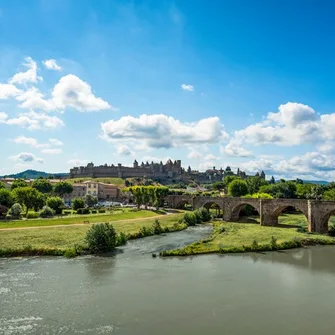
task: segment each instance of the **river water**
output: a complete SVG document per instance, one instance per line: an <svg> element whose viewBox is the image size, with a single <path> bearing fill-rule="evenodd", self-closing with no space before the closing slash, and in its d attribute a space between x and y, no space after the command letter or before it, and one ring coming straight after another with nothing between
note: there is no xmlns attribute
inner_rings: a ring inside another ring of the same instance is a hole
<svg viewBox="0 0 335 335"><path fill-rule="evenodd" d="M207 228L200 227L181 232L132 241L115 256L97 257L82 257L71 259L53 257L0 259L0 334L144 334L164 335L181 334L281 334L333 334L335 325L334 311L335 305L335 247L315 247L290 251L259 254L229 255L209 255L181 258L152 258L151 253L172 247L181 246L208 235Z"/></svg>

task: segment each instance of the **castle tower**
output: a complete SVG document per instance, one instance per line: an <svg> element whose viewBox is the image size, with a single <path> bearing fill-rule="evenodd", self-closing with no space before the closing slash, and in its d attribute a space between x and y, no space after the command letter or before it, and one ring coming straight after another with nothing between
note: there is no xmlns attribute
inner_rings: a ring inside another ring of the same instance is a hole
<svg viewBox="0 0 335 335"><path fill-rule="evenodd" d="M136 159L135 158L133 165L134 168L138 168L138 163Z"/></svg>
<svg viewBox="0 0 335 335"><path fill-rule="evenodd" d="M265 179L265 174L263 170L262 169L260 177L263 179Z"/></svg>

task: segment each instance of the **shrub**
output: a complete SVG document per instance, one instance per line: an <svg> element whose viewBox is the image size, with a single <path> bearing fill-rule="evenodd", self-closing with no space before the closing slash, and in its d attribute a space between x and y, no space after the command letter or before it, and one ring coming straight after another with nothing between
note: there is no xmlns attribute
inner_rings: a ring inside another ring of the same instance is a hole
<svg viewBox="0 0 335 335"><path fill-rule="evenodd" d="M193 226L196 225L197 221L196 215L193 213L185 213L184 218L185 223L189 226Z"/></svg>
<svg viewBox="0 0 335 335"><path fill-rule="evenodd" d="M38 213L34 212L28 212L26 216L27 219L34 219L38 218Z"/></svg>
<svg viewBox="0 0 335 335"><path fill-rule="evenodd" d="M87 208L80 208L78 209L77 209L76 213L79 214L90 214L90 210Z"/></svg>
<svg viewBox="0 0 335 335"><path fill-rule="evenodd" d="M73 212L69 211L66 210L62 212L64 213L63 214L65 215L69 215Z"/></svg>
<svg viewBox="0 0 335 335"><path fill-rule="evenodd" d="M117 241L116 245L119 246L125 245L127 241L127 236L124 232L120 232L117 237Z"/></svg>
<svg viewBox="0 0 335 335"><path fill-rule="evenodd" d="M70 248L66 250L65 249L64 256L68 258L72 258L77 256L77 252L75 248Z"/></svg>
<svg viewBox="0 0 335 335"><path fill-rule="evenodd" d="M202 222L202 218L200 213L197 209L195 212L194 210L194 214L196 219L196 224L201 224Z"/></svg>
<svg viewBox="0 0 335 335"><path fill-rule="evenodd" d="M277 250L278 248L277 241L272 235L270 245L272 250Z"/></svg>
<svg viewBox="0 0 335 335"><path fill-rule="evenodd" d="M96 214L97 212L97 210L91 210L92 215L93 214Z"/></svg>
<svg viewBox="0 0 335 335"><path fill-rule="evenodd" d="M259 247L257 240L253 240L252 247L251 245L252 250L257 251Z"/></svg>
<svg viewBox="0 0 335 335"><path fill-rule="evenodd" d="M46 202L47 206L54 210L55 214L62 214L62 210L64 206L64 204L63 200L59 197L49 197Z"/></svg>
<svg viewBox="0 0 335 335"><path fill-rule="evenodd" d="M83 199L81 198L75 198L74 200L73 198L72 206L73 210L77 210L81 208L84 208L85 207L85 203Z"/></svg>
<svg viewBox="0 0 335 335"><path fill-rule="evenodd" d="M142 237L150 236L153 235L153 232L151 228L149 227L144 226L142 227L141 227L139 231L139 235Z"/></svg>
<svg viewBox="0 0 335 335"><path fill-rule="evenodd" d="M14 218L20 218L21 213L22 211L22 207L19 203L15 203L10 209L9 214Z"/></svg>
<svg viewBox="0 0 335 335"><path fill-rule="evenodd" d="M329 227L328 234L331 236L335 236L335 224L331 224Z"/></svg>
<svg viewBox="0 0 335 335"><path fill-rule="evenodd" d="M98 212L101 213L105 213L107 211L104 209L99 209Z"/></svg>
<svg viewBox="0 0 335 335"><path fill-rule="evenodd" d="M8 213L8 208L6 206L0 205L0 218L2 218L6 217L7 211Z"/></svg>
<svg viewBox="0 0 335 335"><path fill-rule="evenodd" d="M39 215L40 217L44 218L53 217L54 213L54 211L48 206L44 206L41 211Z"/></svg>
<svg viewBox="0 0 335 335"><path fill-rule="evenodd" d="M86 235L85 240L88 245L88 248L91 252L96 253L106 252L114 249L116 245L117 241L117 235L114 228L111 224L107 223L101 223L93 225L88 231Z"/></svg>
<svg viewBox="0 0 335 335"><path fill-rule="evenodd" d="M158 219L156 219L153 224L152 227L153 233L157 235L158 235L164 232L163 228L162 228L160 223Z"/></svg>
<svg viewBox="0 0 335 335"><path fill-rule="evenodd" d="M207 222L211 220L211 216L209 211L206 208L202 207L196 211L199 213L199 214L201 218L202 223L203 222Z"/></svg>

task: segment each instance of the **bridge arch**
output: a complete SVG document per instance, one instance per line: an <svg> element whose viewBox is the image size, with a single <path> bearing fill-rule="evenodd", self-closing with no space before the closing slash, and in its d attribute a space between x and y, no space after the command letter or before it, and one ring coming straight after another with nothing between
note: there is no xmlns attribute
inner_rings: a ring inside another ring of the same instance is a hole
<svg viewBox="0 0 335 335"><path fill-rule="evenodd" d="M236 204L231 207L231 220L234 221L238 221L240 218L240 214L241 212L247 205L252 207L258 214L259 217L260 215L260 205L259 201L250 200L246 199L240 199L240 201Z"/></svg>
<svg viewBox="0 0 335 335"><path fill-rule="evenodd" d="M175 208L180 209L184 209L186 204L187 205L188 205L193 208L192 200L190 199L182 199L176 202Z"/></svg>
<svg viewBox="0 0 335 335"><path fill-rule="evenodd" d="M326 212L322 215L321 216L319 220L320 223L319 224L322 232L327 232L328 230L328 222L330 218L330 217L335 215L335 207L334 209L330 209L330 210Z"/></svg>

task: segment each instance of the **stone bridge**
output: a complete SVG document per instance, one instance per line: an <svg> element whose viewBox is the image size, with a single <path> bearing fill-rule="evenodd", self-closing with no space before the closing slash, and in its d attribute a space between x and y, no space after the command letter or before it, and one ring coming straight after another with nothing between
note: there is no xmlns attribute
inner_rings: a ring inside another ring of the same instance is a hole
<svg viewBox="0 0 335 335"><path fill-rule="evenodd" d="M307 219L309 232L327 233L328 229L328 221L331 215L335 214L335 201L323 201L299 199L258 199L246 198L224 197L209 197L186 195L172 195L166 197L166 201L169 207L174 208L183 208L185 204L188 204L195 209L202 207L209 209L211 207L216 207L219 211L223 210L223 219L226 221L234 221L238 220L241 209L246 205L250 205L257 210L260 216L260 224L266 226L273 226L278 225L278 217L285 208L290 207L294 207L302 212Z"/></svg>

